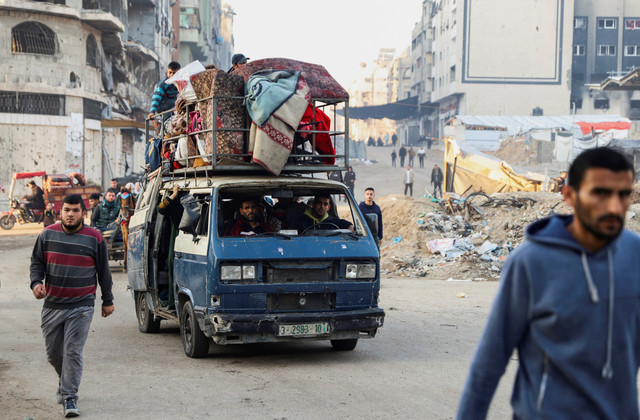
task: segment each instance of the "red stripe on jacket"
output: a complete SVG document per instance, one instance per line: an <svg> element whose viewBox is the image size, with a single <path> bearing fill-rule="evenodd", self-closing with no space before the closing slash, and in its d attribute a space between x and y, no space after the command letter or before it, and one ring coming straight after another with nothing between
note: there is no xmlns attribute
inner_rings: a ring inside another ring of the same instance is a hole
<svg viewBox="0 0 640 420"><path fill-rule="evenodd" d="M50 251L44 251L43 256L44 260L46 263L59 265L81 267L95 267L95 260L91 257L78 255L68 254L63 254Z"/></svg>
<svg viewBox="0 0 640 420"><path fill-rule="evenodd" d="M54 286L48 284L44 287L48 295L54 297L68 298L81 297L92 295L96 293L97 287L96 285L79 288L60 287Z"/></svg>

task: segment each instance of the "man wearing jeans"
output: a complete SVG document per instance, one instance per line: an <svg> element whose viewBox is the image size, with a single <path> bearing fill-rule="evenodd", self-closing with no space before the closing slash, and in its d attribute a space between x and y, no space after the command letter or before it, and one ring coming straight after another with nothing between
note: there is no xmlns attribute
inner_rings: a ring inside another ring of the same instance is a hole
<svg viewBox="0 0 640 420"><path fill-rule="evenodd" d="M408 195L412 196L413 192L413 188L414 176L413 170L411 169L411 165L407 165L407 169L406 170L403 178L405 187L404 190L404 195L407 195L407 191L409 190L410 194Z"/></svg>
<svg viewBox="0 0 640 420"><path fill-rule="evenodd" d="M79 415L77 403L79 386L83 367L83 351L93 314L98 282L102 293L102 316L107 317L114 312L111 274L109 268L106 244L100 232L83 224L86 211L82 197L76 193L64 198L60 215L62 223L50 225L41 232L36 241L31 258L30 275L30 285L36 299L44 299L42 314L42 327L48 360L58 374L59 384L57 395L58 402L63 404L65 417L74 417Z"/></svg>

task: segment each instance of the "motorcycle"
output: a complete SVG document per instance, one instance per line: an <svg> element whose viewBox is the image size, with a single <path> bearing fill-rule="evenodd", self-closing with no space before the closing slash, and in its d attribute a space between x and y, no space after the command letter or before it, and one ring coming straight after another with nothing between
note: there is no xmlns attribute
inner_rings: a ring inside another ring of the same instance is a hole
<svg viewBox="0 0 640 420"><path fill-rule="evenodd" d="M44 209L32 209L30 214L23 206L24 202L21 203L18 199L10 199L10 210L2 213L0 217L0 228L7 230L12 229L16 223L22 224L31 223L42 223L44 216Z"/></svg>

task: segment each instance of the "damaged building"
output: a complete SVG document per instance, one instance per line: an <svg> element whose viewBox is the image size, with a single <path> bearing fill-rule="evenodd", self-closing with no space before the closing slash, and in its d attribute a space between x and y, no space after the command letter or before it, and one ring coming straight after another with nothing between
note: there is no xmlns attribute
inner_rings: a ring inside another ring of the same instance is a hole
<svg viewBox="0 0 640 420"><path fill-rule="evenodd" d="M5 152L5 164L0 169L0 185L7 185L13 172L43 170L52 173L82 172L89 182L106 186L111 177L119 177L142 171L144 164L144 130L152 93L156 84L163 76L168 63L182 58L180 36L183 9L176 0L55 0L51 1L7 0L0 4L1 38L5 47L0 54L0 58L5 64L0 74L0 146ZM197 37L205 41L200 51L213 64L224 66L229 62L232 49L231 23L221 24L225 16L219 0L209 0L206 4L212 11L195 32L207 32Z"/></svg>

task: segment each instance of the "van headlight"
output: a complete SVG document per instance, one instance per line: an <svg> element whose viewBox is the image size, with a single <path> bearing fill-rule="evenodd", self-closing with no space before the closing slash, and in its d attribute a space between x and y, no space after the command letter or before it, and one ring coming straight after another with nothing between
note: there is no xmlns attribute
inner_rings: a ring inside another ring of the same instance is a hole
<svg viewBox="0 0 640 420"><path fill-rule="evenodd" d="M226 281L239 281L256 280L256 268L254 264L226 264L221 266L221 280Z"/></svg>
<svg viewBox="0 0 640 420"><path fill-rule="evenodd" d="M376 263L347 263L345 271L345 278L350 279L375 279L376 275Z"/></svg>

